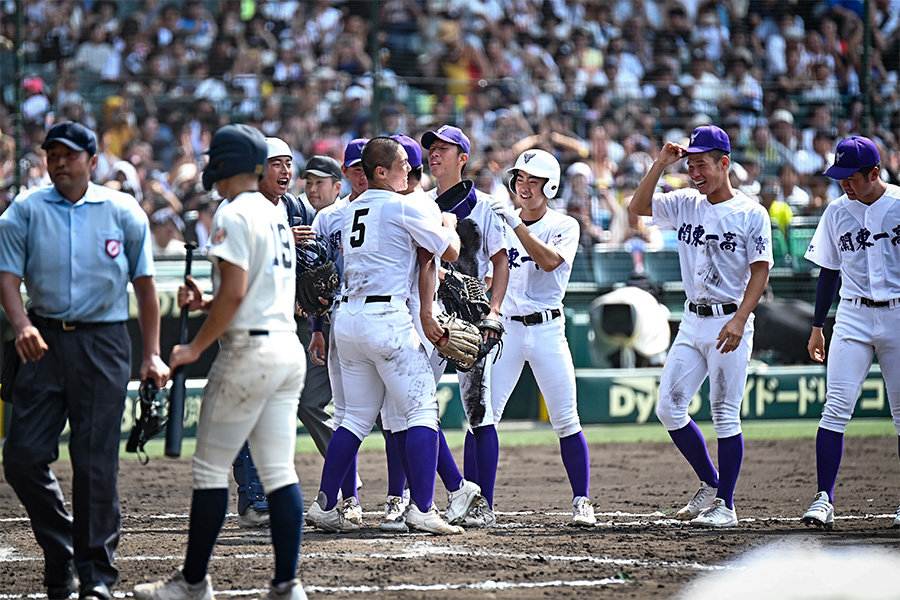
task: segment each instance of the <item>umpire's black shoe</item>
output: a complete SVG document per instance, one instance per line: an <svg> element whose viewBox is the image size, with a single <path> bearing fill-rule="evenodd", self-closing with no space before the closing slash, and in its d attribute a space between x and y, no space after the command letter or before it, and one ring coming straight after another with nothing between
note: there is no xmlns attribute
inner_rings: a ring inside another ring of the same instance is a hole
<svg viewBox="0 0 900 600"><path fill-rule="evenodd" d="M91 585L82 586L79 597L80 600L111 600L112 595L106 584L102 583L89 584Z"/></svg>
<svg viewBox="0 0 900 600"><path fill-rule="evenodd" d="M79 582L73 561L68 561L60 568L56 568L50 565L45 565L45 572L44 583L47 588L47 594L48 600L68 600L69 596L78 591L79 586Z"/></svg>

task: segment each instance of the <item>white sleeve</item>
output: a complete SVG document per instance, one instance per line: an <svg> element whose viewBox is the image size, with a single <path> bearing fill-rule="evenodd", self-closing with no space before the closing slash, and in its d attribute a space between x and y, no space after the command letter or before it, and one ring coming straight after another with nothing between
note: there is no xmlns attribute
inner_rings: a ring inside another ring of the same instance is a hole
<svg viewBox="0 0 900 600"><path fill-rule="evenodd" d="M454 236L454 232L442 226L440 221L435 221L433 212L426 209L405 199L401 202L402 210L402 219L404 226L411 235L416 244L440 257L449 246Z"/></svg>
<svg viewBox="0 0 900 600"><path fill-rule="evenodd" d="M550 237L547 243L553 249L571 266L573 263L578 249L579 243L580 230L578 222L572 217L564 216L555 227L551 230Z"/></svg>
<svg viewBox="0 0 900 600"><path fill-rule="evenodd" d="M665 194L657 193L652 196L651 207L652 217L649 225L655 225L664 228L678 229L677 218L678 199L674 193Z"/></svg>
<svg viewBox="0 0 900 600"><path fill-rule="evenodd" d="M213 233L211 237L211 243L209 254L239 267L245 271L249 271L249 229L246 220L240 215L230 210L224 210L216 213L213 223Z"/></svg>
<svg viewBox="0 0 900 600"><path fill-rule="evenodd" d="M834 209L830 210L831 204L826 209L818 224L804 257L823 268L834 270L840 270L842 261L838 245L838 237L834 230L833 221Z"/></svg>
<svg viewBox="0 0 900 600"><path fill-rule="evenodd" d="M771 268L774 264L772 245L771 220L768 215L764 210L754 210L751 214L751 227L748 233L747 254L747 260L748 264L765 260Z"/></svg>

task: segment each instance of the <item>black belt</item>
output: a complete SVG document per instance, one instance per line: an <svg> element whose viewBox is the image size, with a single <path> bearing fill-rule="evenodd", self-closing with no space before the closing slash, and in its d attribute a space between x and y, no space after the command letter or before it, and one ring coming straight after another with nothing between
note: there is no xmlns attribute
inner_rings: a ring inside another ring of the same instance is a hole
<svg viewBox="0 0 900 600"><path fill-rule="evenodd" d="M562 315L562 311L558 308L547 311L538 312L523 316L511 316L511 320L520 322L527 326L531 326L555 319Z"/></svg>
<svg viewBox="0 0 900 600"><path fill-rule="evenodd" d="M364 302L367 303L375 303L382 302L387 303L391 302L391 296L375 295L377 296L366 296ZM347 303L350 299L350 297L344 296L340 301Z"/></svg>
<svg viewBox="0 0 900 600"><path fill-rule="evenodd" d="M266 336L270 333L266 330L249 330L248 333L249 336Z"/></svg>
<svg viewBox="0 0 900 600"><path fill-rule="evenodd" d="M699 316L704 317L713 316L717 314L713 305L697 305L693 303L689 303L689 310L695 313ZM721 307L721 314L726 315L734 313L737 311L737 304L732 303L717 305Z"/></svg>
<svg viewBox="0 0 900 600"><path fill-rule="evenodd" d="M873 308L887 307L891 305L891 301L875 301L868 298L858 298L860 304ZM854 301L854 299L848 298L844 300L850 301Z"/></svg>
<svg viewBox="0 0 900 600"><path fill-rule="evenodd" d="M30 320L35 327L46 329L68 331L85 330L122 324L124 322L88 322L59 320L37 315L29 315Z"/></svg>

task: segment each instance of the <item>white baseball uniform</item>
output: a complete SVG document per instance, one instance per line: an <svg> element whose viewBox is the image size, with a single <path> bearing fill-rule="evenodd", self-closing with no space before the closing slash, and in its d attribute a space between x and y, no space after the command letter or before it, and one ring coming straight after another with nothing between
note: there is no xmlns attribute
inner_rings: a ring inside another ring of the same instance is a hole
<svg viewBox="0 0 900 600"><path fill-rule="evenodd" d="M414 283L417 245L441 256L453 240L453 233L440 225L421 203L399 194L380 189L368 189L346 208L342 227L345 297L333 326L335 341L339 349L342 379L345 389L354 389L354 394L345 398L346 409L342 425L361 440L370 432L383 402L392 403L398 413L404 415L406 428L421 426L438 430L438 411L433 374L421 339L414 327L407 302Z"/></svg>
<svg viewBox="0 0 900 600"><path fill-rule="evenodd" d="M495 423L499 423L506 405L523 369L525 361L529 362L544 399L552 426L558 437L563 438L576 434L582 429L577 411L574 366L565 333L565 320L562 303L578 246L580 230L577 220L548 208L542 219L528 225L529 230L539 239L558 252L564 262L551 272L543 271L528 254L518 237L510 230L507 235L509 242L508 257L510 274L507 292L501 307L502 321L506 330L503 350L493 367L490 383Z"/></svg>
<svg viewBox="0 0 900 600"><path fill-rule="evenodd" d="M458 222L456 229L461 241L460 258L451 265L456 270L484 282L486 277L492 272L491 256L508 248L505 223L490 208L491 196L476 189L476 202L470 214ZM495 424L493 413L490 382L494 359L499 349L495 346L491 353L467 372L458 372L461 399L468 423L471 428ZM428 191L428 195L433 201L437 196L437 188Z"/></svg>
<svg viewBox="0 0 900 600"><path fill-rule="evenodd" d="M220 349L208 375L208 383L204 390L197 433L197 447L194 458L194 489L228 488L232 462L246 439L250 441L261 482L267 493L298 481L294 463L297 402L304 380L305 364L294 321L295 271L294 241L283 211L257 192L244 192L216 213L214 218L209 255L212 259L214 293L218 291L220 283L219 263L224 260L247 272L247 291L233 319L220 339Z"/></svg>
<svg viewBox="0 0 900 600"><path fill-rule="evenodd" d="M871 205L850 199L844 194L826 207L805 255L807 259L826 269L839 270L841 274L840 300L828 354L826 402L819 427L843 434L855 407L865 378L876 353L881 364L895 428L900 435L900 368L900 321L900 187L888 185L885 194Z"/></svg>
<svg viewBox="0 0 900 600"><path fill-rule="evenodd" d="M754 314L747 319L742 339L737 349L724 355L716 347L718 334L742 301L750 276L750 264L761 260L773 265L770 218L763 207L738 190L734 198L717 204L711 203L696 189L683 189L665 194L655 194L652 201L653 225L677 230L680 266L687 299L679 331L668 355L661 378L657 415L668 431L680 429L689 423L688 406L708 374L710 381L710 402L713 421L718 437L725 438L741 433L740 410L753 342ZM699 306L700 313L692 311L692 306Z"/></svg>

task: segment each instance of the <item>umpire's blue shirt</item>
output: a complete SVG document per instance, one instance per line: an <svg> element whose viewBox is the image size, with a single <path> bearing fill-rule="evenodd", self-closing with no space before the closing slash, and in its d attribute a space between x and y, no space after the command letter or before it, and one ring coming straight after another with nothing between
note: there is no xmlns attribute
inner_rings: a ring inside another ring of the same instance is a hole
<svg viewBox="0 0 900 600"><path fill-rule="evenodd" d="M136 200L130 195L90 183L84 197L74 204L62 197L53 185L21 193L0 217L0 270L23 278L29 298L28 310L41 316L68 321L97 322L122 322L129 318L127 283L135 278L155 275L148 218Z"/></svg>

